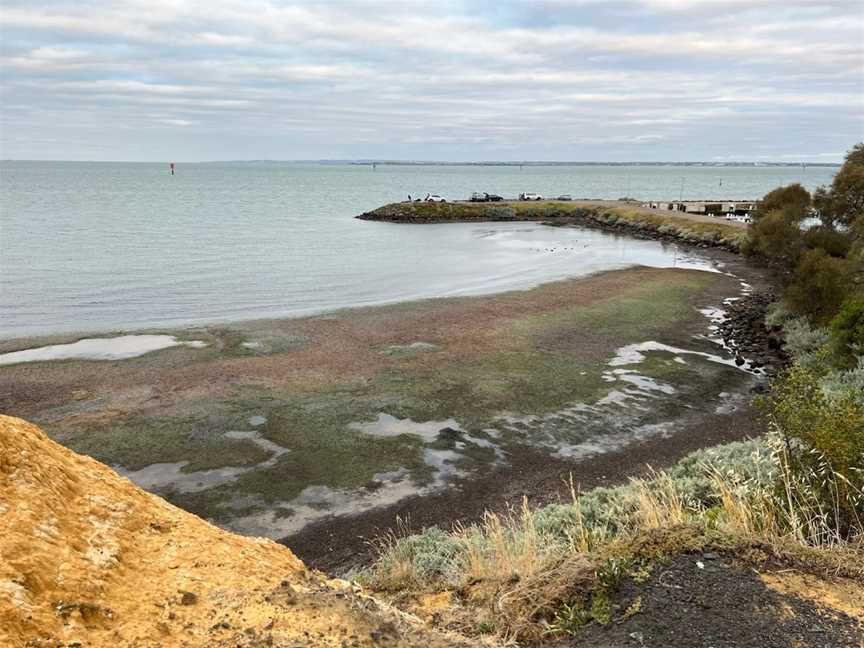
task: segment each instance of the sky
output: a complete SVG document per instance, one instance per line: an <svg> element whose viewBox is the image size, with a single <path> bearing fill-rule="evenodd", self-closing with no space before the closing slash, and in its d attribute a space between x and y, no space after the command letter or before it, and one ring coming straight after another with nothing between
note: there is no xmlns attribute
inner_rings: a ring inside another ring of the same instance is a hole
<svg viewBox="0 0 864 648"><path fill-rule="evenodd" d="M853 144L864 139L864 3L859 0L663 0L403 1L261 2L254 0L3 0L0 9L0 159L187 161L261 159L323 159L631 161L720 161L839 162Z"/></svg>

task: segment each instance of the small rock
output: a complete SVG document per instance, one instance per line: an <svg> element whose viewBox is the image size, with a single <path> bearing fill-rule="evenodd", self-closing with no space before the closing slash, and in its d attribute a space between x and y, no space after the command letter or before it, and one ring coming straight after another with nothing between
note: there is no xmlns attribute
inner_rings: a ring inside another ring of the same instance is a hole
<svg viewBox="0 0 864 648"><path fill-rule="evenodd" d="M461 439L463 435L461 431L454 429L450 427L446 427L439 430L437 437L439 441L457 441Z"/></svg>
<svg viewBox="0 0 864 648"><path fill-rule="evenodd" d="M197 603L198 599L197 595L192 592L186 591L181 593L181 604L185 606L193 605Z"/></svg>

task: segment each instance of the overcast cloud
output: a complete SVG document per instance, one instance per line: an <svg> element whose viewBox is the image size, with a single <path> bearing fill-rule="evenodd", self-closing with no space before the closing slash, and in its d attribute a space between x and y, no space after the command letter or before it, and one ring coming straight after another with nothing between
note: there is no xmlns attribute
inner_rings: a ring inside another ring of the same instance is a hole
<svg viewBox="0 0 864 648"><path fill-rule="evenodd" d="M443 160L757 160L834 162L864 134L864 2L855 1L753 0L537 0L533 2L297 2L126 0L2 0L2 23L2 157L8 159L176 160L369 158Z"/></svg>

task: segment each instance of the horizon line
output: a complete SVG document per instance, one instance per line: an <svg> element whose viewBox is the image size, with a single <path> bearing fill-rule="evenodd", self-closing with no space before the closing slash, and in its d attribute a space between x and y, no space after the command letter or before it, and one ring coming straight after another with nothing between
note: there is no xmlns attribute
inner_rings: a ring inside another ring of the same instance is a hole
<svg viewBox="0 0 864 648"><path fill-rule="evenodd" d="M685 160L681 161L661 160L636 161L632 160L614 161L579 160L485 160L463 161L399 159L381 158L327 158L289 159L267 158L188 160L174 164L211 164L228 163L235 164L272 163L295 164L329 164L376 165L457 166L645 166L670 165L675 166L696 165L719 166L842 166L842 159L835 162L751 160L711 161L709 160ZM42 162L65 163L130 164L168 164L173 162L169 157L164 160L113 160L10 158L3 158L0 162Z"/></svg>

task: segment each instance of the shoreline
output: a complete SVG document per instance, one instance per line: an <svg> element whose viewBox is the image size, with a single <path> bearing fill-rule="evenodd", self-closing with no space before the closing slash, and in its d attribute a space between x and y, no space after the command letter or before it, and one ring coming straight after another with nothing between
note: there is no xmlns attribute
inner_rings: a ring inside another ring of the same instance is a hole
<svg viewBox="0 0 864 648"><path fill-rule="evenodd" d="M646 267L668 267L652 263L663 262L661 248L645 248L644 252L637 249L633 259L616 265L609 261L609 266L585 271L579 261L569 273L550 266L542 275L506 282L502 285L497 282L467 286L454 284L439 294L427 295L384 297L368 302L305 308L281 314L256 314L245 317L232 316L185 320L175 323L116 326L81 326L73 330L23 335L0 336L0 354L20 351L48 345L67 344L90 338L108 338L127 335L173 335L185 340L190 332L203 329L232 329L253 326L263 323L319 317L359 309L385 307L408 303L439 299L457 299L465 297L487 297L514 291L526 291L551 282L586 277L602 272L643 265L641 261L647 259ZM553 227L571 226L577 230L597 230L634 239L648 241L655 240L662 244L671 242L697 255L696 261L704 260L705 265L721 263L730 257L715 256L708 247L689 244L657 235L652 237L639 232L603 227L589 220L562 219L555 222L531 221L534 226ZM679 267L672 263L672 254L668 253L669 267ZM479 225L483 224L463 221L464 225ZM511 230L501 229L506 235ZM610 245L600 240L600 245Z"/></svg>

